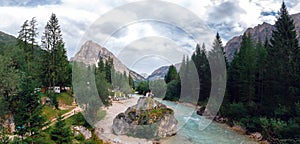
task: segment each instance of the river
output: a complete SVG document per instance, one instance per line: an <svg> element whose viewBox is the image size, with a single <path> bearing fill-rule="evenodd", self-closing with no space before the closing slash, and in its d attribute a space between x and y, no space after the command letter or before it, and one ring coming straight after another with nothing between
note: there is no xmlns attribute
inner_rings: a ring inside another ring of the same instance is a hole
<svg viewBox="0 0 300 144"><path fill-rule="evenodd" d="M164 139L162 143L167 144L254 144L258 142L253 141L246 136L237 133L225 126L216 122L212 122L204 117L200 116L195 113L195 108L184 104L161 100L162 99L155 99L171 108L175 111L175 116L178 121L178 131L176 135L170 138Z"/></svg>

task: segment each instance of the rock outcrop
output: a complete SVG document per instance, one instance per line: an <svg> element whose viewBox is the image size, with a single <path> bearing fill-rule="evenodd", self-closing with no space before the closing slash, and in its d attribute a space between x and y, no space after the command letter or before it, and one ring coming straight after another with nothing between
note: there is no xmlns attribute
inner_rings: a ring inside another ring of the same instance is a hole
<svg viewBox="0 0 300 144"><path fill-rule="evenodd" d="M177 123L178 123L174 116L173 110L168 108L164 105L153 99L149 97L141 97L136 105L130 107L123 113L118 114L113 121L113 125L112 129L114 134L119 135L125 135L142 138L153 139L157 139L171 136L176 134Z"/></svg>

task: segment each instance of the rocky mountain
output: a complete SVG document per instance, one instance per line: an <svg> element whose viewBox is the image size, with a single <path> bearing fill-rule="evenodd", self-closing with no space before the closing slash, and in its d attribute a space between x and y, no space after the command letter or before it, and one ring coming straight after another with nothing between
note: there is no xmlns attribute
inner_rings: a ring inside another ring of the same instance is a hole
<svg viewBox="0 0 300 144"><path fill-rule="evenodd" d="M168 73L169 67L170 66L163 66L153 71L147 78L147 80L151 80L164 79L165 75ZM179 63L174 65L176 67L177 71L179 71L181 64L182 63Z"/></svg>
<svg viewBox="0 0 300 144"><path fill-rule="evenodd" d="M266 38L269 39L270 39L272 34L272 30L274 30L274 26L270 24L266 23L265 23L257 25L253 28L248 28L245 32L246 34L250 33L252 37L253 41L257 42L259 41L264 42ZM235 51L239 49L241 41L242 41L242 35L234 37L232 39L228 41L225 47L225 50L227 54L229 60L232 60L234 55ZM294 19L295 27L295 28L297 32L299 42L300 40L300 35L299 37L300 31L300 13L296 14L294 14L290 16Z"/></svg>
<svg viewBox="0 0 300 144"><path fill-rule="evenodd" d="M115 70L122 73L125 72L127 73L125 74L129 74L136 80L144 80L146 79L137 73L129 69L116 57L115 57L113 53L112 53L107 49L92 41L87 41L82 45L80 51L70 60L73 61L82 62L88 65L90 65L97 64L100 57L101 58L105 60L108 60L108 58L112 58L113 59L114 67Z"/></svg>

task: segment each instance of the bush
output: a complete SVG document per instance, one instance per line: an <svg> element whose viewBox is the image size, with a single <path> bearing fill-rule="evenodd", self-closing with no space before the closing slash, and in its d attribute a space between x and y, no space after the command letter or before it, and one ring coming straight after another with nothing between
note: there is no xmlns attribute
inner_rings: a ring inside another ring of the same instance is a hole
<svg viewBox="0 0 300 144"><path fill-rule="evenodd" d="M232 103L234 104L230 104L229 107L228 112L227 110L227 115L230 119L237 120L237 121L241 119L241 118L245 118L247 115L247 110L244 105L243 103Z"/></svg>
<svg viewBox="0 0 300 144"><path fill-rule="evenodd" d="M84 135L80 133L79 135L75 137L75 139L82 142L86 140L85 139Z"/></svg>

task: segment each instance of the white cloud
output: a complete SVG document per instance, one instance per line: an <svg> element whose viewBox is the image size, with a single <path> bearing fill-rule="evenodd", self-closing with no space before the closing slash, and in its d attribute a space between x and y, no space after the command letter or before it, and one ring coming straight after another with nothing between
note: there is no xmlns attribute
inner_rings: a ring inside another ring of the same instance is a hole
<svg viewBox="0 0 300 144"><path fill-rule="evenodd" d="M73 57L81 43L80 41L86 32L97 19L107 12L130 2L138 2L142 0L88 0L90 1L82 0L58 0L54 2L47 0L36 2L28 0L20 2L8 2L0 0L0 19L1 21L0 30L16 36L20 27L25 20L34 17L38 20L40 37L42 35L43 29L51 14L54 13L58 16L69 57ZM274 23L277 18L273 15L263 15L262 12L269 13L278 12L282 2L283 1L275 0L209 0L205 1L191 0L163 0L187 9L197 16L210 26L212 33L220 32L224 43L234 36L242 34L248 27L252 27L263 22ZM144 36L158 36L169 37L172 41L177 41L176 44L181 46L185 49L193 49L195 42L184 34L184 32L177 31L169 27L165 27L160 24L150 23L145 23L137 25L133 24L123 29L123 31L118 33L119 37L112 37L107 47L114 47L122 45L127 45L131 42L136 40ZM204 24L191 19L189 13L181 13L175 10L169 9L164 14L157 12L163 10L162 7L158 7L145 10L142 6L139 8L135 8L139 13L130 13L131 8L127 13L123 11L117 14L114 23L107 23L107 28L110 28L111 24L118 26L125 21L129 21L137 17L148 16L159 17L163 19L168 19L179 22L177 26L181 27L183 26L190 31L197 30L202 31L200 26ZM298 0L285 1L291 14L298 13L300 9L300 4ZM100 37L108 37L112 32L108 29L87 38ZM206 33L202 33L200 39L205 39ZM191 25L189 26L184 25L185 21ZM192 50L186 50L189 52Z"/></svg>

